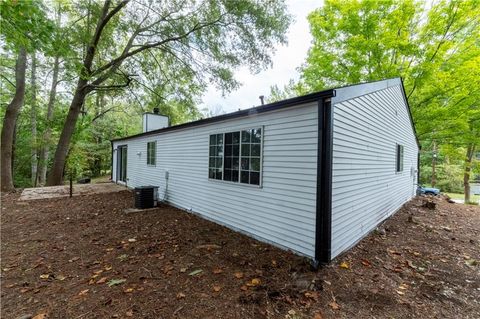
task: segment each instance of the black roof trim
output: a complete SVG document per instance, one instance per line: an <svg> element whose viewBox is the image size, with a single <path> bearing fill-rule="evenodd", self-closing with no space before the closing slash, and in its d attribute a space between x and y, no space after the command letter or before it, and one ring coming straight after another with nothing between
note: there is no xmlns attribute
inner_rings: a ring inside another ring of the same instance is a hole
<svg viewBox="0 0 480 319"><path fill-rule="evenodd" d="M415 137L418 149L421 150L421 145L418 138L415 125L411 111L410 105L408 101L408 99L406 95L403 79L404 78L400 77L402 91L404 100L406 104L410 120L411 124Z"/></svg>
<svg viewBox="0 0 480 319"><path fill-rule="evenodd" d="M302 104L311 102L315 102L322 98L335 96L335 90L333 89L326 90L301 96L288 99L264 105L221 115L186 123L151 131L145 132L130 136L111 140L112 142L119 141L157 134L166 132L213 123L228 120L244 117L277 110Z"/></svg>

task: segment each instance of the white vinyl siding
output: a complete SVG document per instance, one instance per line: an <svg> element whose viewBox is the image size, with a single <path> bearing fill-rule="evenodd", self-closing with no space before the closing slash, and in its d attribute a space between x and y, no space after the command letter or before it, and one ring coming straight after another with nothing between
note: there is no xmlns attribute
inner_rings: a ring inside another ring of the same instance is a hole
<svg viewBox="0 0 480 319"><path fill-rule="evenodd" d="M257 114L253 113L247 117L219 122L114 142L114 149L117 145L128 144L127 186L132 187L146 185L159 186L159 197L163 200L166 182L165 171L169 174L167 200L173 205L200 214L206 218L240 231L247 233L257 238L294 251L303 255L314 257L315 232L318 117L318 103L310 103L280 110ZM240 131L256 127L262 128L263 148L261 186L212 180L208 179L209 161L209 140L211 134ZM146 166L146 142L157 140L157 156L156 167Z"/></svg>
<svg viewBox="0 0 480 319"><path fill-rule="evenodd" d="M371 231L382 221L395 212L406 202L414 196L415 190L418 148L406 105L403 98L401 83L398 79L396 84L384 89L339 102L332 98L332 104L334 108L332 170L332 258L349 248ZM403 145L403 170L396 172L397 145ZM338 89L337 97L342 97L342 91L347 89Z"/></svg>

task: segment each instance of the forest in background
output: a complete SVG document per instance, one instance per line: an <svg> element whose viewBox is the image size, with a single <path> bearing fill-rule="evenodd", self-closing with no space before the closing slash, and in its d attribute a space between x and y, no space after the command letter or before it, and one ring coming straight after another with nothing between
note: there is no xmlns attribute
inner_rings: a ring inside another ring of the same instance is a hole
<svg viewBox="0 0 480 319"><path fill-rule="evenodd" d="M65 175L97 177L110 169L110 139L137 133L140 129L141 114L158 106L161 113L169 117L172 125L212 115L211 110L199 110L200 99L208 84L212 84L226 94L240 85L233 77L234 68L247 65L254 73L270 65L275 45L286 41L285 35L291 19L283 1L270 2L245 0L227 1L191 1L175 0L158 2L145 0L25 1L1 1L0 3L2 45L0 70L2 129L2 189L7 191L17 187L60 184Z"/></svg>
<svg viewBox="0 0 480 319"><path fill-rule="evenodd" d="M1 22L0 100L2 116L2 189L61 183L64 174L98 176L110 170L110 139L136 133L140 130L140 114L156 106L176 124L216 114L197 108L208 83L213 83L226 94L239 86L233 72L238 66L247 65L254 72L269 66L275 45L286 42L286 32L291 20L283 1L170 1L166 2L134 1L2 1L0 2ZM299 67L300 79L284 87L273 86L268 100L273 101L327 88L399 76L403 78L421 146L421 182L449 191L468 193L469 181L479 175L480 166L480 5L478 0L452 1L331 1L309 14L308 19L313 40L304 64Z"/></svg>
<svg viewBox="0 0 480 319"><path fill-rule="evenodd" d="M403 80L421 148L420 157L420 183L437 187L446 192L465 193L465 201L470 202L470 190L469 183L473 180L480 182L480 0L451 1L347 1L327 0L324 5L309 14L308 19L313 41L305 61L299 68L300 81L291 80L285 87L272 86L270 102L328 88L401 76Z"/></svg>

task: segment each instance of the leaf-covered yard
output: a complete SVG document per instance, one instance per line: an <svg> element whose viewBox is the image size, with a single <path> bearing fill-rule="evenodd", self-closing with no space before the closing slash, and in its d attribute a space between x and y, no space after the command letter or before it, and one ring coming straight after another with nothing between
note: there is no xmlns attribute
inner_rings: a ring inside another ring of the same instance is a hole
<svg viewBox="0 0 480 319"><path fill-rule="evenodd" d="M124 192L23 202L17 201L19 194L2 195L1 254L2 279L1 284L2 318L36 317L41 318L328 318L480 318L480 312L480 207L454 204L439 198L435 211L422 207L422 200L414 200L352 250L317 272L312 272L304 258L259 242L198 217L167 206L142 212L123 212L133 204L132 192Z"/></svg>

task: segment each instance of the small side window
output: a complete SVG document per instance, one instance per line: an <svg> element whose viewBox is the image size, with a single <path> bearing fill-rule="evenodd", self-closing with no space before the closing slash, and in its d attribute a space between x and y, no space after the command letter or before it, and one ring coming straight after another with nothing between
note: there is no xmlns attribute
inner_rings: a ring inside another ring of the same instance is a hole
<svg viewBox="0 0 480 319"><path fill-rule="evenodd" d="M397 144L396 147L396 172L402 172L403 170L403 166L404 150L404 146L399 144Z"/></svg>
<svg viewBox="0 0 480 319"><path fill-rule="evenodd" d="M152 166L156 165L156 141L152 142L148 142L147 145L147 165L152 165Z"/></svg>

